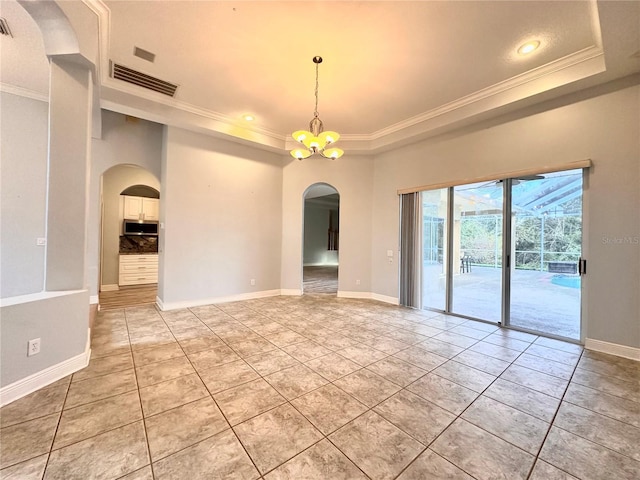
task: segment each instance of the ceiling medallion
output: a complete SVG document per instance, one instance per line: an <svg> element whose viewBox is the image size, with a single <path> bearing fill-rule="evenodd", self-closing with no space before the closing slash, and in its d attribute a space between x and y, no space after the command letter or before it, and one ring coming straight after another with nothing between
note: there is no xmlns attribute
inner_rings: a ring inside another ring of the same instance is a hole
<svg viewBox="0 0 640 480"><path fill-rule="evenodd" d="M340 136L337 132L331 131L324 131L322 122L319 117L318 108L318 92L319 88L318 77L318 70L319 64L324 60L319 56L315 56L313 59L316 71L315 98L315 104L314 117L310 122L309 127L309 131L300 130L293 133L292 137L307 148L299 148L295 149L290 152L293 157L299 160L306 158L314 154L319 153L322 157L334 160L339 158L344 154L343 150L334 147L326 148L339 140Z"/></svg>

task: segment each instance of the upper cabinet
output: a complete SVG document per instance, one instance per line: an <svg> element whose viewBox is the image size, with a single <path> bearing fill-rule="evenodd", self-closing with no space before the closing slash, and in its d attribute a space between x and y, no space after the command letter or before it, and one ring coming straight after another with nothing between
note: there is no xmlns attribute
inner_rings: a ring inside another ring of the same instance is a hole
<svg viewBox="0 0 640 480"><path fill-rule="evenodd" d="M123 215L124 219L132 220L155 221L159 221L159 199L143 197L129 196L123 196L124 200L124 206Z"/></svg>
<svg viewBox="0 0 640 480"><path fill-rule="evenodd" d="M143 220L148 220L159 221L159 199L142 197L142 208Z"/></svg>

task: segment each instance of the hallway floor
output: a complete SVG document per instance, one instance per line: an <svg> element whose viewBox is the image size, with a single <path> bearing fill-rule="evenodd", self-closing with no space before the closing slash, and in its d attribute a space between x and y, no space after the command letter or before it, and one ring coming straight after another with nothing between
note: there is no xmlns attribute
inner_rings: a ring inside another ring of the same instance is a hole
<svg viewBox="0 0 640 480"><path fill-rule="evenodd" d="M338 265L333 266L307 266L303 267L303 290L305 294L337 294L338 288Z"/></svg>
<svg viewBox="0 0 640 480"><path fill-rule="evenodd" d="M111 291L100 292L99 296L100 310L106 310L121 309L127 307L136 305L155 304L158 289L157 284L122 286L117 290Z"/></svg>
<svg viewBox="0 0 640 480"><path fill-rule="evenodd" d="M0 479L125 479L129 480L200 479L376 479L638 479L640 472L640 363L583 350L580 346L426 311L417 311L371 301L305 295L301 297L276 297L163 312L150 305L100 312L96 324L89 367L0 409L1 429Z"/></svg>

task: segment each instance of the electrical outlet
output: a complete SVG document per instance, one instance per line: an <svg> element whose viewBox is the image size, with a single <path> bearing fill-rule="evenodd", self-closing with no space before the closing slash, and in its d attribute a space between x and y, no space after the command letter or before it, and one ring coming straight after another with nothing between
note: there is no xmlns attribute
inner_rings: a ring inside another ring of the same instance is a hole
<svg viewBox="0 0 640 480"><path fill-rule="evenodd" d="M256 282L256 280L255 279L251 279L250 281L250 285L253 286L255 286Z"/></svg>
<svg viewBox="0 0 640 480"><path fill-rule="evenodd" d="M42 237L38 237L37 239L36 237L36 245L39 246L46 246L46 238Z"/></svg>
<svg viewBox="0 0 640 480"><path fill-rule="evenodd" d="M361 283L360 279L357 279L356 281L356 285L360 285Z"/></svg>
<svg viewBox="0 0 640 480"><path fill-rule="evenodd" d="M31 356L40 353L41 342L41 338L39 338L35 339L29 340L28 345L28 349L27 356Z"/></svg>

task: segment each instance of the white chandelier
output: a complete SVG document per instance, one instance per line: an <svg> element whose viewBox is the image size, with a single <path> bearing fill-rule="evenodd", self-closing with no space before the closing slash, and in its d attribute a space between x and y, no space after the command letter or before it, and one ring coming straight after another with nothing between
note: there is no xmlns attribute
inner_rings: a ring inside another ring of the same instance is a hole
<svg viewBox="0 0 640 480"><path fill-rule="evenodd" d="M315 103L314 117L310 122L309 127L309 131L300 130L293 133L292 138L307 148L298 148L294 149L290 152L293 157L299 160L306 158L314 154L319 153L322 157L334 160L339 158L344 154L343 150L334 147L326 148L339 140L340 136L336 131L324 131L322 122L319 117L318 108L318 66L324 60L319 56L314 56L313 60L316 70Z"/></svg>

